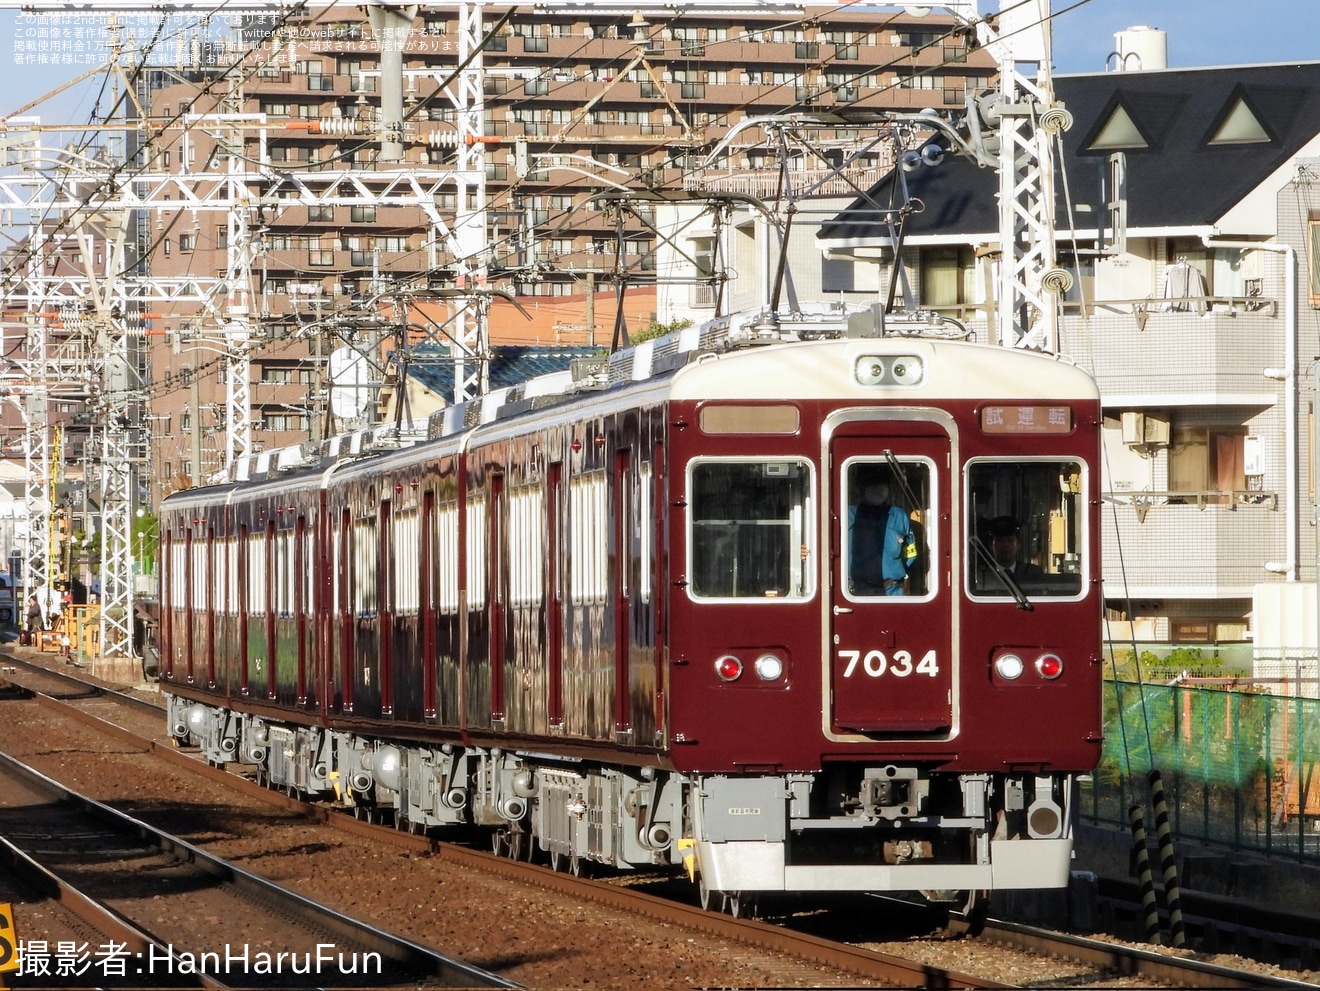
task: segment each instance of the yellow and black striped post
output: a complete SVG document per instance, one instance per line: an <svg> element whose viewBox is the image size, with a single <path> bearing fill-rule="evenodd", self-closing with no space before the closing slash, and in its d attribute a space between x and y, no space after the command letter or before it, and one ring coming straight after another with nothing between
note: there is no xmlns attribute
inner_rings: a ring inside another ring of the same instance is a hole
<svg viewBox="0 0 1320 991"><path fill-rule="evenodd" d="M1163 942L1158 908L1150 865L1142 805L1131 805L1129 813L1140 893L1147 941L1158 946Z"/></svg>
<svg viewBox="0 0 1320 991"><path fill-rule="evenodd" d="M1158 769L1151 769L1149 776L1157 829L1157 836L1164 884L1165 904L1169 919L1169 927L1173 946L1181 948L1185 945L1185 932L1180 901L1180 886L1161 774Z"/></svg>

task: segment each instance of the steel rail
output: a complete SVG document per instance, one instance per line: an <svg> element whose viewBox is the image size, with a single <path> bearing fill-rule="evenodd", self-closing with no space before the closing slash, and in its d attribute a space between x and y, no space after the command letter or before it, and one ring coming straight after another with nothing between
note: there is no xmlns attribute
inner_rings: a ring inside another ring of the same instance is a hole
<svg viewBox="0 0 1320 991"><path fill-rule="evenodd" d="M86 894L48 869L4 837L0 836L0 868L25 888L44 899L55 901L77 918L108 938L120 941L129 953L139 958L155 953L158 958L168 954L168 948L133 925L108 906ZM220 990L229 986L208 975L179 975L182 979L181 987L202 987Z"/></svg>
<svg viewBox="0 0 1320 991"><path fill-rule="evenodd" d="M215 877L243 896L254 897L279 906L286 913L319 929L363 946L400 966L451 987L520 988L520 984L442 954L430 948L332 910L308 898L236 866L196 846L108 806L73 791L48 776L9 755L0 752L0 766L35 787L160 851Z"/></svg>

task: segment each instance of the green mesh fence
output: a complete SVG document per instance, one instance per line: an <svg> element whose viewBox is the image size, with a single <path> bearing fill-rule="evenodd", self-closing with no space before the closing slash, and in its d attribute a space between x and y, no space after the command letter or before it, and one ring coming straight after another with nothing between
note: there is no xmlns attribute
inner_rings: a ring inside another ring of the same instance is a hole
<svg viewBox="0 0 1320 991"><path fill-rule="evenodd" d="M1129 806L1142 804L1151 820L1147 781L1152 768L1162 773L1172 830L1178 835L1320 862L1320 700L1258 693L1107 680L1104 695L1105 743L1101 764L1081 790L1081 814L1092 821L1127 827Z"/></svg>

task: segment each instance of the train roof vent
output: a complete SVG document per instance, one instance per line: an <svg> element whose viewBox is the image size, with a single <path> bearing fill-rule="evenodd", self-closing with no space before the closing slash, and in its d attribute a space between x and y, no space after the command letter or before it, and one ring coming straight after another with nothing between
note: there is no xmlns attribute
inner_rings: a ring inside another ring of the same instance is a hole
<svg viewBox="0 0 1320 991"><path fill-rule="evenodd" d="M459 407L462 417L462 429L466 430L477 426L481 421L482 398L479 397L464 403Z"/></svg>
<svg viewBox="0 0 1320 991"><path fill-rule="evenodd" d="M522 386L522 398L534 400L545 397L563 397L572 387L574 382L573 373L567 370L544 374L528 381Z"/></svg>
<svg viewBox="0 0 1320 991"><path fill-rule="evenodd" d="M319 457L309 444L283 448L274 452L275 462L273 467L276 472L287 472L310 466L319 462Z"/></svg>
<svg viewBox="0 0 1320 991"><path fill-rule="evenodd" d="M481 398L479 422L483 424L492 423L498 418L500 409L509 399L512 389L508 387L491 391Z"/></svg>
<svg viewBox="0 0 1320 991"><path fill-rule="evenodd" d="M428 439L436 439L454 434L460 431L463 427L465 419L465 404L456 404L434 412L428 417L427 434Z"/></svg>
<svg viewBox="0 0 1320 991"><path fill-rule="evenodd" d="M573 391L592 391L606 388L610 381L609 358L603 357L573 358L570 362L570 372Z"/></svg>
<svg viewBox="0 0 1320 991"><path fill-rule="evenodd" d="M627 348L615 352L610 355L608 362L608 384L612 386L634 380L633 372L636 361L636 348ZM646 378L645 373L641 377ZM649 368L649 362L646 367Z"/></svg>
<svg viewBox="0 0 1320 991"><path fill-rule="evenodd" d="M398 426L391 424L379 425L364 432L360 449L363 454L391 451L411 446L425 437L425 427L411 423Z"/></svg>

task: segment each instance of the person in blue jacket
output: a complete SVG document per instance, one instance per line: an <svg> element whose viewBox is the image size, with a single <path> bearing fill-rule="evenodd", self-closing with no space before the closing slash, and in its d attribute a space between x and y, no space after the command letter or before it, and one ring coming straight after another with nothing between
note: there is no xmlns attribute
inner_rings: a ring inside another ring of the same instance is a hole
<svg viewBox="0 0 1320 991"><path fill-rule="evenodd" d="M891 489L887 479L877 475L861 480L857 501L849 507L850 592L855 595L904 595L908 569L916 552L908 514L891 502Z"/></svg>

